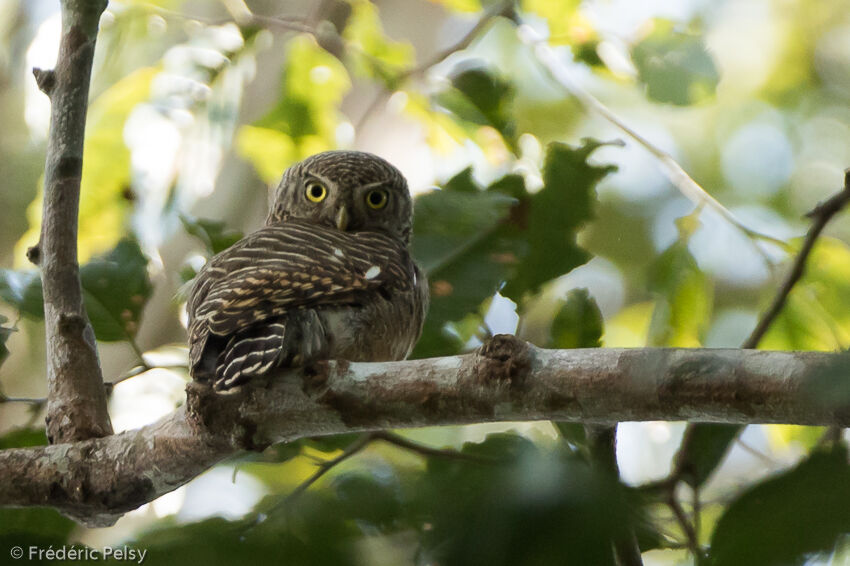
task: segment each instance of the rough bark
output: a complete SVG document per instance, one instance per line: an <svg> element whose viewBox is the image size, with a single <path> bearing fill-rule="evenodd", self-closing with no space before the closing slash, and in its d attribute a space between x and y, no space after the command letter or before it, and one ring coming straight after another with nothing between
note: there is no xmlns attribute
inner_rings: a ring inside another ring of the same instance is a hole
<svg viewBox="0 0 850 566"><path fill-rule="evenodd" d="M50 97L52 108L44 181L44 204L40 243L29 251L28 257L41 266L44 298L48 388L47 433L51 442L61 443L112 434L94 335L83 305L77 257L77 231L84 137L90 78L99 18L106 6L106 0L62 0L63 27L57 66L53 71L34 70L40 88Z"/></svg>
<svg viewBox="0 0 850 566"><path fill-rule="evenodd" d="M189 385L187 406L153 425L109 437L46 447L0 451L0 506L50 505L87 524L105 525L120 515L185 483L222 458L242 450L261 450L272 443L334 433L484 422L546 419L562 421L601 422L660 420L686 420L737 423L781 423L815 425L850 425L850 403L836 395L817 395L824 386L845 384L848 364L846 355L809 352L775 352L748 350L609 349L543 350L507 336L498 336L476 352L461 356L391 363L328 362L305 371L280 372L265 382L252 383L231 394L220 394L196 383Z"/></svg>

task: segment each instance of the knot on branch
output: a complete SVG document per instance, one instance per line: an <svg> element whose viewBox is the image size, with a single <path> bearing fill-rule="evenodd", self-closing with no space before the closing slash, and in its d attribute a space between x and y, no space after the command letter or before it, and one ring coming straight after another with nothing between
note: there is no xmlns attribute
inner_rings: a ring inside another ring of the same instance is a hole
<svg viewBox="0 0 850 566"><path fill-rule="evenodd" d="M40 244L36 244L36 245L28 248L26 252L26 256L29 261L34 265L39 266L41 259L41 253Z"/></svg>
<svg viewBox="0 0 850 566"><path fill-rule="evenodd" d="M32 71L38 87L41 91L49 97L51 97L56 83L56 78L55 71L51 70L45 70L37 67L33 67Z"/></svg>
<svg viewBox="0 0 850 566"><path fill-rule="evenodd" d="M242 405L252 403L253 385L249 383L223 393L215 391L210 384L192 381L186 387L187 401L187 420L198 435L210 435L221 440L231 447L251 451L261 451L268 447L268 442L258 442L256 438L257 423L243 416Z"/></svg>
<svg viewBox="0 0 850 566"><path fill-rule="evenodd" d="M506 383L512 390L521 389L531 369L531 352L528 344L512 335L500 334L494 336L476 351L475 373L476 381L481 384Z"/></svg>

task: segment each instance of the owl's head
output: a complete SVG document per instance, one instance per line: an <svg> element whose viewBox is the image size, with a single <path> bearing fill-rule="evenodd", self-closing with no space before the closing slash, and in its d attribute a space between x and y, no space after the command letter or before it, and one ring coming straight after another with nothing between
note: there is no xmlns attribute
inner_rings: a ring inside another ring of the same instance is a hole
<svg viewBox="0 0 850 566"><path fill-rule="evenodd" d="M312 156L288 168L275 192L266 224L295 219L302 219L348 231L371 230L385 232L409 242L412 220L412 204L406 181L399 170L383 159L369 153L353 151L326 151Z"/></svg>

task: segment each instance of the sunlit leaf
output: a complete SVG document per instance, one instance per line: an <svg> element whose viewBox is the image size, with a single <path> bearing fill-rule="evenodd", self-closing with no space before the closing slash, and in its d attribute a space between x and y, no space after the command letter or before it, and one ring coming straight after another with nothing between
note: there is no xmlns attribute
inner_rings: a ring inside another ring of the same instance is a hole
<svg viewBox="0 0 850 566"><path fill-rule="evenodd" d="M516 129L511 110L515 90L512 84L499 76L492 70L484 67L461 68L450 75L451 88L443 91L436 96L436 102L464 121L482 126L489 126L499 132L507 145L516 153L517 149Z"/></svg>
<svg viewBox="0 0 850 566"><path fill-rule="evenodd" d="M482 10L482 5L481 0L429 0L434 3L439 4L452 11L459 12L476 12Z"/></svg>
<svg viewBox="0 0 850 566"><path fill-rule="evenodd" d="M656 19L653 30L650 34L632 48L632 58L638 70L639 79L646 86L648 96L655 101L681 105L691 105L714 95L719 78L718 71L700 36L674 30L671 22Z"/></svg>
<svg viewBox="0 0 850 566"><path fill-rule="evenodd" d="M650 327L649 346L695 347L699 346L710 321L713 301L713 287L711 281L699 268L689 250L686 242L677 241L661 254L649 268L649 289L659 296Z"/></svg>
<svg viewBox="0 0 850 566"><path fill-rule="evenodd" d="M826 351L844 348L850 341L850 249L841 241L830 238L820 238L810 257L803 277L792 290L783 309L771 326L760 344L761 348L783 350L817 350ZM794 243L799 246L803 240L798 240ZM772 295L764 298L772 300Z"/></svg>
<svg viewBox="0 0 850 566"><path fill-rule="evenodd" d="M343 36L347 41L348 55L352 57L357 71L365 76L378 78L390 89L395 88L399 73L412 66L414 58L414 49L410 43L390 40L383 31L377 6L366 0L355 0L351 2L352 12L345 28Z"/></svg>
<svg viewBox="0 0 850 566"><path fill-rule="evenodd" d="M545 20L549 28L550 42L554 44L561 44L582 45L596 35L595 31L590 23L583 17L579 8L581 4L581 0L522 0L521 5L522 10L533 14Z"/></svg>
<svg viewBox="0 0 850 566"><path fill-rule="evenodd" d="M717 566L758 566L803 564L811 553L830 551L840 536L850 531L850 467L847 462L847 453L845 448L836 448L828 453L815 453L795 468L778 476L767 479L741 494L728 508L719 521L712 537L710 564Z"/></svg>
<svg viewBox="0 0 850 566"><path fill-rule="evenodd" d="M263 179L270 183L276 181L287 166L312 154L333 148L336 144L336 129L340 122L339 104L351 85L347 72L338 60L320 47L311 36L301 35L288 42L287 60L284 70L281 96L277 104L262 118L250 126L243 126L237 134L236 145L239 154L253 164Z"/></svg>
<svg viewBox="0 0 850 566"><path fill-rule="evenodd" d="M243 237L242 232L227 228L224 222L214 220L198 218L191 218L182 214L180 219L186 231L201 240L205 246L209 255L214 255L228 248Z"/></svg>
<svg viewBox="0 0 850 566"><path fill-rule="evenodd" d="M124 125L130 113L136 105L148 99L151 81L158 70L149 66L131 73L113 85L93 101L89 108L86 130L80 198L79 232L78 239L79 258L81 262L114 246L126 231L126 219L131 206L125 193L131 181L130 162L130 153L124 141ZM38 242L43 202L43 186L38 195L26 210L30 228L15 245L16 264L22 267L28 264L25 255L27 249Z"/></svg>
<svg viewBox="0 0 850 566"><path fill-rule="evenodd" d="M404 99L403 111L405 115L409 116L421 124L425 129L425 138L429 146L438 153L448 153L452 150L457 148L462 141L468 138L466 131L450 116L443 112L434 111L426 98L421 94L410 92L405 92L399 95Z"/></svg>

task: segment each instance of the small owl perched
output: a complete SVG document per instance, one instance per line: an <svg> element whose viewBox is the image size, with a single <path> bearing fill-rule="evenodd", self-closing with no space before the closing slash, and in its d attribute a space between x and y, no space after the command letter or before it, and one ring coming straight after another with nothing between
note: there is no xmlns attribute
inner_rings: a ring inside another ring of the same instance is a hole
<svg viewBox="0 0 850 566"><path fill-rule="evenodd" d="M345 359L351 361L387 361L407 358L421 332L428 301L427 281L408 251L412 224L412 203L405 180L399 171L383 159L365 152L331 151L312 156L286 170L277 189L265 226L213 257L197 276L188 301L191 375L197 380L211 382L216 390L226 390L278 367L297 367L322 359Z"/></svg>

